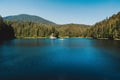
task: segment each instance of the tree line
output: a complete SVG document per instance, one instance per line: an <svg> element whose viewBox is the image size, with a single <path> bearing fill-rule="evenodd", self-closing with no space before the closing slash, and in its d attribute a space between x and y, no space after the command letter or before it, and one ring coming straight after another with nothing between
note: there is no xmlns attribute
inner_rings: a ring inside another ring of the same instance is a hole
<svg viewBox="0 0 120 80"><path fill-rule="evenodd" d="M5 24L9 25L7 26L12 26L12 27L14 31L16 39L17 38L22 38L31 37L35 38L44 37L48 37L53 33L55 37L82 37L80 36L84 37L84 33L86 30L87 29L90 27L86 25L73 24L59 25L54 24L56 25L54 25L46 24L34 22L30 22L14 21L5 21Z"/></svg>
<svg viewBox="0 0 120 80"><path fill-rule="evenodd" d="M89 33L92 38L97 38L95 39L100 38L114 39L120 39L120 12L116 14L115 14L112 16L103 20L103 21L97 23L92 27L91 27L89 31L91 32Z"/></svg>
<svg viewBox="0 0 120 80"><path fill-rule="evenodd" d="M54 36L59 37L90 37L96 39L102 38L113 39L120 39L120 11L118 14L114 14L114 15L110 17L105 19L105 20L99 22L94 25L90 25L74 24L67 24L63 25L51 24L46 24L35 22L31 22L15 21L3 21L2 17L0 17L0 40L5 39L20 38L31 37L35 38L44 37L49 37L53 32L54 34Z"/></svg>
<svg viewBox="0 0 120 80"><path fill-rule="evenodd" d="M4 40L8 40L13 39L15 38L14 33L14 31L12 27L7 25L6 22L5 24L1 16L0 17L0 41Z"/></svg>

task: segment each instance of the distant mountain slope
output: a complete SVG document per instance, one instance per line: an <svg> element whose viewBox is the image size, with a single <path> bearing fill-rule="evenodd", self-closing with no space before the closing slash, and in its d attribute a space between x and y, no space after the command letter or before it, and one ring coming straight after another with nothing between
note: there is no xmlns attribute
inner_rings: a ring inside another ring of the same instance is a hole
<svg viewBox="0 0 120 80"><path fill-rule="evenodd" d="M4 20L17 21L23 21L28 22L29 21L34 22L38 22L46 24L55 24L55 23L47 20L43 18L37 16L25 14L19 14L21 15L17 15L11 16L3 17Z"/></svg>

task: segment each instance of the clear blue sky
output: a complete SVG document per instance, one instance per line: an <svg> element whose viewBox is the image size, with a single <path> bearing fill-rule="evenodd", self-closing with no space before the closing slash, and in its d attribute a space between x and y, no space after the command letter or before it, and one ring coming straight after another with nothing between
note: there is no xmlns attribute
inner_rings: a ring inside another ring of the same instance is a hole
<svg viewBox="0 0 120 80"><path fill-rule="evenodd" d="M0 14L3 16L15 15L22 14L27 14L36 15L44 18L59 24L75 23L82 24L94 24L94 23L102 20L120 11L120 0L0 0Z"/></svg>

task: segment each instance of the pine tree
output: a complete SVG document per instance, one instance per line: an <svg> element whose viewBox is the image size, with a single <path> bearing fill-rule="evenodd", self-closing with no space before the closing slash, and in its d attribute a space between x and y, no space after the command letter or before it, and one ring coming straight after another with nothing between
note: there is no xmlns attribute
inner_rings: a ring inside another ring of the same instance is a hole
<svg viewBox="0 0 120 80"><path fill-rule="evenodd" d="M0 25L4 24L3 23L3 19L1 15L0 16Z"/></svg>

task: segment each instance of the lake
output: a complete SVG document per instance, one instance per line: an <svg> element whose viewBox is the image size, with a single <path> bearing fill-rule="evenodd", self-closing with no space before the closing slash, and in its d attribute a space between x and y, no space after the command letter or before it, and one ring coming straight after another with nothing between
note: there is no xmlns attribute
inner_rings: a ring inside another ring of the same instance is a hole
<svg viewBox="0 0 120 80"><path fill-rule="evenodd" d="M49 39L17 39L0 43L0 80L120 80L120 41L108 40L98 40L88 39L74 38L70 38L68 39L57 39L53 40Z"/></svg>

